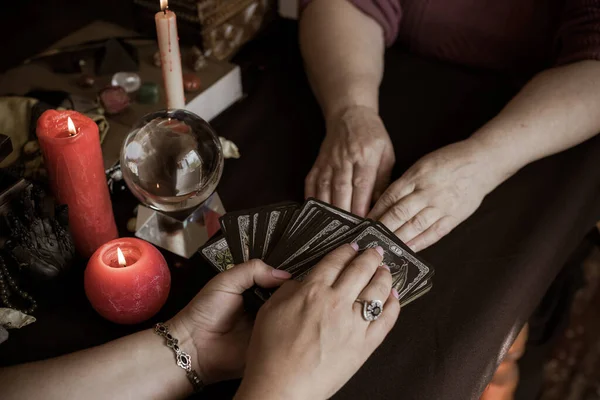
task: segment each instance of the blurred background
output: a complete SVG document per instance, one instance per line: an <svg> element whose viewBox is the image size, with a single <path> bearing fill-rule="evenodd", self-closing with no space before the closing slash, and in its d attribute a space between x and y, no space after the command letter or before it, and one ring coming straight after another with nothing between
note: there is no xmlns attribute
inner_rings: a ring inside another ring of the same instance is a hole
<svg viewBox="0 0 600 400"><path fill-rule="evenodd" d="M17 1L3 1L4 16L0 25L0 43L2 43L2 55L0 59L0 71L3 71L46 49L52 44L60 39L98 19L112 22L127 27L132 27L134 23L134 1L124 0L84 1L70 0L19 0Z"/></svg>

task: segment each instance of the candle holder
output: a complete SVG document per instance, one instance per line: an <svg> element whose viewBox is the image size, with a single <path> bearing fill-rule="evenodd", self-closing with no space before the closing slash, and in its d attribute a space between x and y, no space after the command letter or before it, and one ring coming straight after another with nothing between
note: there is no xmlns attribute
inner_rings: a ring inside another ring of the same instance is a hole
<svg viewBox="0 0 600 400"><path fill-rule="evenodd" d="M121 166L124 180L131 191L142 203L138 208L136 231L136 236L188 259L198 250L219 227L218 218L226 212L215 190L222 174L224 159L219 139L207 122L189 111L178 109L170 109L148 114L142 118L125 139L121 152Z"/></svg>

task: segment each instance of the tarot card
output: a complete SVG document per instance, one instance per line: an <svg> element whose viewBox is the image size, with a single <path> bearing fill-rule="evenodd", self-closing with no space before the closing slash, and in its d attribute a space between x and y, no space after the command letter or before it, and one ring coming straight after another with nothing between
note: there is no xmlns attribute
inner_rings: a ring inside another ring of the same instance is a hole
<svg viewBox="0 0 600 400"><path fill-rule="evenodd" d="M310 207L303 214L302 209L295 220L290 222L288 226L289 228L284 233L282 237L287 242L291 241L294 236L303 231L308 225L312 221L319 216L323 211L316 207Z"/></svg>
<svg viewBox="0 0 600 400"><path fill-rule="evenodd" d="M285 249L297 247L297 244L311 237L312 234L317 232L327 224L332 219L333 215L324 210L315 208L315 209L308 212L304 220L298 223L294 232L290 232L288 236L284 236L285 244L283 247Z"/></svg>
<svg viewBox="0 0 600 400"><path fill-rule="evenodd" d="M224 230L226 239L235 265L236 264L243 262L242 246L239 240L239 236L237 220L237 216L227 214L220 219L220 220L225 228Z"/></svg>
<svg viewBox="0 0 600 400"><path fill-rule="evenodd" d="M267 238L267 228L270 228L268 233L270 238L272 234L281 213L288 209L297 207L297 203L277 203L263 208L253 216L254 219L252 229L253 233L251 239L251 258L259 258L263 259L263 255L265 251L265 241ZM273 212L273 219L269 218Z"/></svg>
<svg viewBox="0 0 600 400"><path fill-rule="evenodd" d="M320 224L318 229L314 231L311 231L300 237L297 244L292 251L288 251L284 261L275 267L279 268L283 268L297 258L303 254L310 251L312 247L316 246L323 239L332 235L334 231L342 225L341 221L332 217L327 217L324 223Z"/></svg>
<svg viewBox="0 0 600 400"><path fill-rule="evenodd" d="M365 220L360 224L352 228L334 240L330 241L328 245L321 248L317 251L299 258L286 268L294 277L300 275L303 271L319 262L326 254L343 244L351 243L358 233L363 230L373 222L369 220Z"/></svg>
<svg viewBox="0 0 600 400"><path fill-rule="evenodd" d="M310 221L316 212L323 209L323 207L315 207L316 202L308 200L300 207L297 213L294 214L292 218L288 223L281 237L282 239L286 241L302 226Z"/></svg>
<svg viewBox="0 0 600 400"><path fill-rule="evenodd" d="M323 211L315 208L305 213L302 221L298 221L299 217L295 221L291 221L279 240L272 250L265 261L268 264L274 266L279 264L288 249L293 246L300 233L304 232L304 231L313 220L316 225L323 221L317 219L322 212ZM295 224L295 228L291 227Z"/></svg>
<svg viewBox="0 0 600 400"><path fill-rule="evenodd" d="M253 246L251 258L258 258L262 259L262 256L264 249L268 220L270 215L270 211L263 209L258 213L256 220L256 230L254 235Z"/></svg>
<svg viewBox="0 0 600 400"><path fill-rule="evenodd" d="M341 221L346 225L354 226L362 221L362 219L338 208L322 202L313 198L309 198L301 207L299 212L295 219L291 220L280 241L286 243L285 247L277 246L277 257L268 260L270 261L275 260L275 265L286 260L281 258L281 252L283 248L290 255L290 248L293 250L303 246L297 246L297 241L301 238L313 239L309 233L309 226L314 227L312 234L319 232L328 224L319 225L326 216L331 216ZM311 244L311 251L319 244L321 248L350 229L346 228L339 232L331 240L328 235L324 237L320 236L319 238L326 242ZM329 230L327 234L333 234ZM300 255L298 254L294 258Z"/></svg>
<svg viewBox="0 0 600 400"><path fill-rule="evenodd" d="M400 299L400 303L401 307L404 307L414 301L421 297L427 293L431 290L433 285L431 281L427 281L425 285L421 286L419 290L411 294L403 299Z"/></svg>
<svg viewBox="0 0 600 400"><path fill-rule="evenodd" d="M412 289L418 286L430 272L430 268L413 255L411 251L396 236L385 231L376 223L372 223L355 237L353 241L358 244L360 250L381 246L384 251L383 263L387 265L390 269L394 280L394 285L397 289L401 300Z"/></svg>
<svg viewBox="0 0 600 400"><path fill-rule="evenodd" d="M260 228L257 233L259 242L258 246L261 248L259 256L263 260L267 258L274 246L273 246L279 239L281 234L285 228L287 223L297 209L299 204L293 203L266 207L263 211L267 214L260 217L259 222Z"/></svg>
<svg viewBox="0 0 600 400"><path fill-rule="evenodd" d="M242 261L240 262L245 262L249 260L249 250L250 242L249 244L250 231L250 227L251 215L240 215L236 217L237 223L237 230L239 242L241 246L242 254Z"/></svg>
<svg viewBox="0 0 600 400"><path fill-rule="evenodd" d="M200 250L201 255L216 269L220 272L222 272L234 266L234 262L225 237L224 236L220 236L205 244Z"/></svg>
<svg viewBox="0 0 600 400"><path fill-rule="evenodd" d="M250 234L250 227L251 215L259 212L261 208L253 208L253 209L230 212L223 216L219 220L228 242L235 264L238 264L247 261L249 258Z"/></svg>
<svg viewBox="0 0 600 400"><path fill-rule="evenodd" d="M264 241L262 249L261 259L265 260L272 247L274 241L276 241L275 236L278 226L281 231L282 228L278 225L281 225L281 221L285 215L286 211L273 210L275 211L268 212L264 229ZM263 232L262 227L260 232Z"/></svg>
<svg viewBox="0 0 600 400"><path fill-rule="evenodd" d="M422 277L419 284L415 286L408 292L403 297L410 297L416 292L420 291L428 282L433 276L434 272L433 268L430 268L429 272ZM376 225L385 232L392 238L397 238L394 233L385 226L385 225L378 221ZM413 257L418 258L412 250L402 242L398 239L395 240L400 243L404 247L405 251L412 255ZM398 279L394 279L394 285L398 291L399 284Z"/></svg>
<svg viewBox="0 0 600 400"><path fill-rule="evenodd" d="M315 205L319 206L332 213L338 215L338 216L354 225L360 224L364 219L357 216L332 205L321 201L314 198L310 198L306 200L305 205L308 207Z"/></svg>
<svg viewBox="0 0 600 400"><path fill-rule="evenodd" d="M275 225L275 229L271 235L267 240L267 249L264 258L264 260L268 259L273 251L277 246L281 239L285 230L289 227L289 222L295 219L300 211L297 207L293 209L285 210L280 216Z"/></svg>
<svg viewBox="0 0 600 400"><path fill-rule="evenodd" d="M256 240L257 229L258 219L260 212L256 212L250 215L249 238L249 254L248 259L256 258L256 252L255 248Z"/></svg>
<svg viewBox="0 0 600 400"><path fill-rule="evenodd" d="M331 234L331 235L325 238L319 243L306 253L307 255L318 251L322 248L326 246L331 242L335 240L350 230L352 227L348 225L343 225L339 227Z"/></svg>
<svg viewBox="0 0 600 400"><path fill-rule="evenodd" d="M314 248L320 244L324 240L332 236L335 232L341 226L342 222L336 219L328 219L328 222L320 227L318 231L307 234L305 238L299 239L298 244L293 251L286 254L285 260L281 262L282 263L276 267L285 269L288 265L292 265L297 259L304 258L314 252Z"/></svg>
<svg viewBox="0 0 600 400"><path fill-rule="evenodd" d="M226 227L226 236L229 247L235 264L239 264L248 260L249 254L249 238L250 216L249 214L236 214L232 215L226 215L224 218L224 223Z"/></svg>
<svg viewBox="0 0 600 400"><path fill-rule="evenodd" d="M411 294L419 291L429 284L430 284L430 282L427 278L426 280L424 280L410 292L409 291L409 295Z"/></svg>
<svg viewBox="0 0 600 400"><path fill-rule="evenodd" d="M308 228L303 232L298 234L298 238L291 248L294 251L288 251L287 255L292 257L286 257L278 267L287 269L286 265L293 265L299 260L305 259L337 240L354 228L354 224L346 219L342 219L339 215L323 209L321 214L325 217L310 222L310 229Z"/></svg>

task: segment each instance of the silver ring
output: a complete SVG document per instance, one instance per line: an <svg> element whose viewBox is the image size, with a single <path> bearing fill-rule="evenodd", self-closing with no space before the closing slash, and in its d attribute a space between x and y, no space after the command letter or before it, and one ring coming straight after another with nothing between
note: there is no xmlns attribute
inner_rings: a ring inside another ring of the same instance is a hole
<svg viewBox="0 0 600 400"><path fill-rule="evenodd" d="M383 305L382 301L378 300L366 300L356 299L355 301L363 305L362 312L363 319L367 321L373 321L377 319L383 312Z"/></svg>

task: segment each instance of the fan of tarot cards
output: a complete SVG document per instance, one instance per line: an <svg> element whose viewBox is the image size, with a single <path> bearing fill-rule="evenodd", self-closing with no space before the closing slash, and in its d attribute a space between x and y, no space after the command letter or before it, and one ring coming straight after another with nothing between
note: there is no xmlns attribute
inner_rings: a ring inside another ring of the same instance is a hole
<svg viewBox="0 0 600 400"><path fill-rule="evenodd" d="M221 272L254 258L260 259L270 266L290 272L294 279L302 280L325 255L342 244L357 242L360 251L378 246L384 249L383 263L389 267L393 277L393 287L399 292L399 301L403 307L428 292L432 286L433 268L422 261L401 241L381 223L362 218L315 199L310 198L301 205L296 203L286 202L249 210L230 212L221 217L220 222L223 234L213 239L200 249L202 256L215 268ZM255 288L251 291L258 297L257 306L267 300L274 290Z"/></svg>

